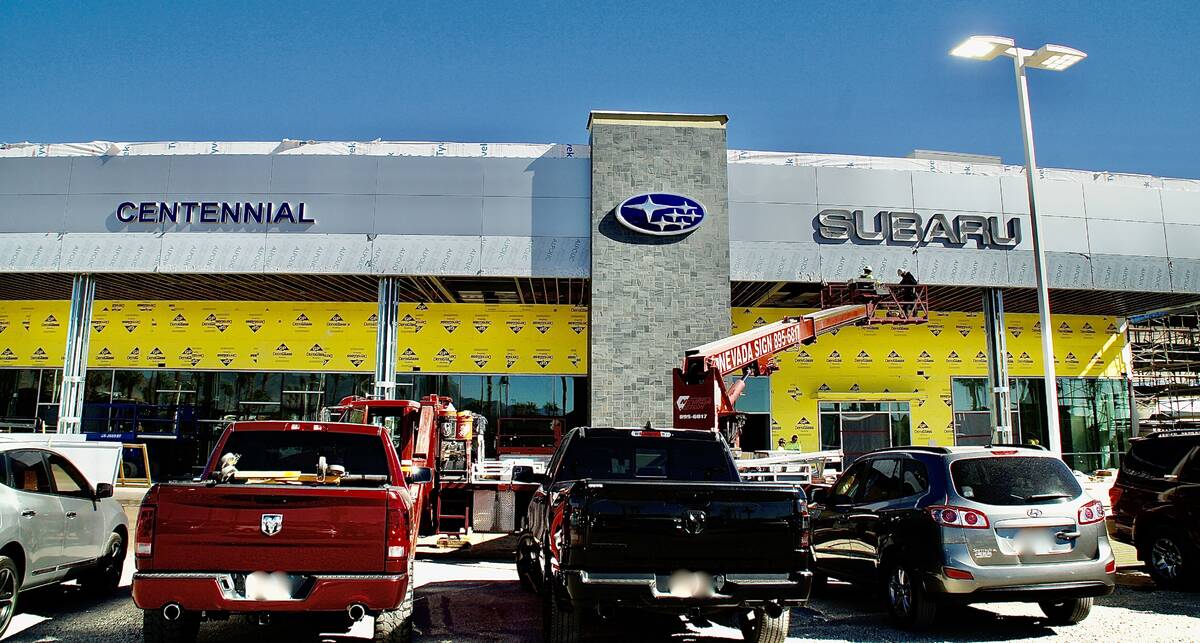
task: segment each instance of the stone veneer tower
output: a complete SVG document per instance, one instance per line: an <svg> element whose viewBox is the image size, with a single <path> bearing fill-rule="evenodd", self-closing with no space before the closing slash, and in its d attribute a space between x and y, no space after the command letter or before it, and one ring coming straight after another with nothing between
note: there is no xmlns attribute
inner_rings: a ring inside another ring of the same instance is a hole
<svg viewBox="0 0 1200 643"><path fill-rule="evenodd" d="M639 426L649 421L656 427L670 427L672 420L671 369L681 365L684 349L721 338L731 333L726 127L726 115L665 114L593 111L589 120L591 151L591 208L592 252L590 320L591 420L592 425ZM708 212L701 226L686 234L666 237L642 234L624 227L616 220L614 209L628 197L649 192L675 193L699 201Z"/></svg>

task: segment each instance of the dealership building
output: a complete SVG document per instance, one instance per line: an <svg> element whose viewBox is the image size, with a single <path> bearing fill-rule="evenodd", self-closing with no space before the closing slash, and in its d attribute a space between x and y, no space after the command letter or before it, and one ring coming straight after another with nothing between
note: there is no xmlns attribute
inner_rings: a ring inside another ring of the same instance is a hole
<svg viewBox="0 0 1200 643"><path fill-rule="evenodd" d="M1138 426L1130 400L1129 316L1200 300L1200 181L1046 169L1039 177L1038 215L1048 260L1052 329L1038 325L1025 172L996 159L927 153L891 158L728 150L725 116L593 112L587 120L589 144L341 143L91 143L0 146L0 424L14 428L34 423L111 436L191 441L200 453L230 418L306 419L350 394L443 395L487 417L494 452L536 446L551 426L671 424L671 369L681 363L685 349L819 307L822 285L854 279L868 264L886 282L908 269L930 290L928 323L854 326L781 354L773 377L753 379L737 407L746 414L745 448L859 449L904 444L969 444L986 438L992 425L987 326L1002 328L1015 439L1047 443L1040 333L1053 332L1063 452L1081 470L1109 466ZM983 300L1003 294L1003 318L984 315Z"/></svg>

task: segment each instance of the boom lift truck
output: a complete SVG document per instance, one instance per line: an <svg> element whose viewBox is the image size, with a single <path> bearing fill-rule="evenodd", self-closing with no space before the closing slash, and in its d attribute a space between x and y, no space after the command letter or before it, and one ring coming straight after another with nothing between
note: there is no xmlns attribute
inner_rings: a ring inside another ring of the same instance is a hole
<svg viewBox="0 0 1200 643"><path fill-rule="evenodd" d="M536 490L537 484L512 481L513 461L502 462L484 459L482 434L486 426L485 417L470 412L456 410L450 397L427 394L418 401L406 400L387 400L355 396L344 398L335 408L343 422L380 425L389 430L404 468L425 466L433 471L433 481L418 485L414 493L414 504L419 510L418 531L423 534L456 535L475 531L496 532L511 531L517 521L516 508L526 506L518 496L525 496L525 501Z"/></svg>
<svg viewBox="0 0 1200 643"><path fill-rule="evenodd" d="M868 281L853 281L846 284L828 284L821 293L822 310L795 317L791 317L687 350L681 368L673 369L673 402L674 424L676 428L701 429L721 432L732 448L738 449L744 418L735 411L735 403L744 391L749 376L767 376L778 370L773 356L794 346L813 344L820 335L853 325L884 324L919 324L928 321L927 286L903 286L904 290ZM724 378L741 371L741 378L727 386Z"/></svg>

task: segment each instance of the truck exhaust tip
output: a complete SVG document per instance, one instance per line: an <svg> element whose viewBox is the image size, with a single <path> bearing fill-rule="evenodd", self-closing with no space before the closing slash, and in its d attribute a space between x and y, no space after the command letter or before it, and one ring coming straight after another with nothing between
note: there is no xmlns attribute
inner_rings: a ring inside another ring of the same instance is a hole
<svg viewBox="0 0 1200 643"><path fill-rule="evenodd" d="M350 605L347 609L347 613L350 619L354 622L360 621L366 614L366 609L364 605L358 603Z"/></svg>
<svg viewBox="0 0 1200 643"><path fill-rule="evenodd" d="M165 605L162 609L162 616L168 621L177 621L182 615L182 608L176 603L172 603Z"/></svg>

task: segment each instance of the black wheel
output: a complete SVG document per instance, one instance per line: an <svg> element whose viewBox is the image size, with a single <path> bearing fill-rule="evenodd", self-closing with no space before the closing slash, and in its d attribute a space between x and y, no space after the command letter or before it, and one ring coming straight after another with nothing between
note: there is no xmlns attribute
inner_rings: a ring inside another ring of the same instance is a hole
<svg viewBox="0 0 1200 643"><path fill-rule="evenodd" d="M20 573L14 561L6 556L0 556L0 635L4 634L12 619L15 612L21 583Z"/></svg>
<svg viewBox="0 0 1200 643"><path fill-rule="evenodd" d="M382 611L375 619L373 641L381 643L411 643L413 635L413 612L415 579L413 573L414 567L413 556L408 559L407 587L405 596L400 606L393 610Z"/></svg>
<svg viewBox="0 0 1200 643"><path fill-rule="evenodd" d="M544 601L544 640L548 643L575 643L584 640L584 614L581 609L570 603L564 604L553 595L554 591L546 591Z"/></svg>
<svg viewBox="0 0 1200 643"><path fill-rule="evenodd" d="M521 588L532 593L538 593L540 582L540 575L538 571L540 567L536 548L530 539L525 539L518 545L516 553L516 566Z"/></svg>
<svg viewBox="0 0 1200 643"><path fill-rule="evenodd" d="M160 610L152 610L148 609L143 611L143 635L145 643L194 643L198 635L200 623L199 614L192 612L183 612L178 619L172 621L165 618Z"/></svg>
<svg viewBox="0 0 1200 643"><path fill-rule="evenodd" d="M1086 619L1090 612L1093 602L1093 598L1080 598L1058 602L1040 602L1039 606L1051 624L1058 625L1071 625L1076 624Z"/></svg>
<svg viewBox="0 0 1200 643"><path fill-rule="evenodd" d="M749 612L745 612L738 615L738 624L746 641L754 643L783 643L787 636L790 625L790 610L785 608L779 616L770 616L761 609L756 609Z"/></svg>
<svg viewBox="0 0 1200 643"><path fill-rule="evenodd" d="M112 593L117 589L123 570L126 553L126 543L120 532L113 532L95 568L90 570L80 577L79 582L84 591L99 595Z"/></svg>
<svg viewBox="0 0 1200 643"><path fill-rule="evenodd" d="M1149 543L1148 551L1145 557L1148 572L1157 584L1163 587L1176 589L1184 587L1194 582L1195 568L1197 558L1195 546L1177 533L1172 531L1164 531L1153 536Z"/></svg>
<svg viewBox="0 0 1200 643"><path fill-rule="evenodd" d="M902 627L910 629L922 629L931 625L936 615L937 605L933 598L927 593L919 580L913 574L909 565L898 563L889 568L886 585L886 592L889 612L896 623Z"/></svg>

